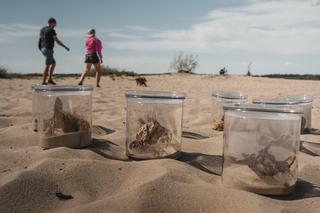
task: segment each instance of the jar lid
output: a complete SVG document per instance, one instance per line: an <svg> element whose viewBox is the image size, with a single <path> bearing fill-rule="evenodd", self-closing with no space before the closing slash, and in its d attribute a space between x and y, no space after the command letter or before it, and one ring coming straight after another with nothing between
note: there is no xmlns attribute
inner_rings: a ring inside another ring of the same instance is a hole
<svg viewBox="0 0 320 213"><path fill-rule="evenodd" d="M284 113L299 114L303 114L303 110L301 109L295 109L289 108L282 106L270 106L266 105L248 104L227 104L223 106L224 110L229 110L245 112L248 111L257 112L261 112L280 113Z"/></svg>
<svg viewBox="0 0 320 213"><path fill-rule="evenodd" d="M271 99L253 99L252 103L257 104L263 104L280 105L292 105L306 103L310 103L314 100L313 99L312 97L305 96L301 96L303 97L287 97Z"/></svg>
<svg viewBox="0 0 320 213"><path fill-rule="evenodd" d="M79 86L73 85L43 85L35 84L37 85L32 85L31 87L34 91L38 92L42 92L53 91L53 92L57 91L61 92L68 91L66 92L73 91L93 91L93 87L89 85L83 85Z"/></svg>
<svg viewBox="0 0 320 213"><path fill-rule="evenodd" d="M226 99L238 99L242 100L247 99L247 95L241 92L232 92L218 91L214 91L212 94L213 97L221 98Z"/></svg>
<svg viewBox="0 0 320 213"><path fill-rule="evenodd" d="M185 95L183 92L171 91L173 92L163 91L155 91L137 90L129 90L125 91L125 96L131 98L145 98L164 99L185 99Z"/></svg>
<svg viewBox="0 0 320 213"><path fill-rule="evenodd" d="M32 90L35 90L36 87L41 86L41 84L32 84L31 86ZM44 86L45 86L45 85L44 84Z"/></svg>

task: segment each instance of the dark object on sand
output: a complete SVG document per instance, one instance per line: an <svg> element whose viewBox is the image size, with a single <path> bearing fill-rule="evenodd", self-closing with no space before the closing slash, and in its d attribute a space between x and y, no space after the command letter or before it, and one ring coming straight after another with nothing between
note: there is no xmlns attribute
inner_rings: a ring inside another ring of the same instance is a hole
<svg viewBox="0 0 320 213"><path fill-rule="evenodd" d="M61 192L56 192L56 197L57 197L61 200L66 200L73 199L73 196L72 195L68 195Z"/></svg>
<svg viewBox="0 0 320 213"><path fill-rule="evenodd" d="M134 80L136 81L136 85L139 86L143 86L147 87L146 81L147 82L146 78L142 77L138 77Z"/></svg>
<svg viewBox="0 0 320 213"><path fill-rule="evenodd" d="M248 67L247 76L251 76L251 71L250 71L252 63L253 62L249 62Z"/></svg>
<svg viewBox="0 0 320 213"><path fill-rule="evenodd" d="M220 75L226 75L227 74L227 70L224 66L224 68L222 68L219 72Z"/></svg>

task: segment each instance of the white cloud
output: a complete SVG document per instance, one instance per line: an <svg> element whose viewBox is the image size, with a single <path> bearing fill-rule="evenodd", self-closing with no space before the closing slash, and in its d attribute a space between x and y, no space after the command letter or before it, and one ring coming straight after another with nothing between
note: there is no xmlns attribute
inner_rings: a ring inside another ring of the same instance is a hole
<svg viewBox="0 0 320 213"><path fill-rule="evenodd" d="M39 27L37 26L21 24L0 24L0 42L7 42L15 38L24 37L29 37L36 36L38 33Z"/></svg>
<svg viewBox="0 0 320 213"><path fill-rule="evenodd" d="M153 29L138 25L128 25L124 27L130 30L135 31L148 32L153 31Z"/></svg>
<svg viewBox="0 0 320 213"><path fill-rule="evenodd" d="M5 43L15 41L13 40L19 38L32 37L38 37L39 33L40 30L42 26L35 25L31 25L20 23L10 23L8 24L0 24L0 43ZM59 35L63 35L63 37L83 37L87 34L85 29L72 29L58 28L57 32L59 37Z"/></svg>
<svg viewBox="0 0 320 213"><path fill-rule="evenodd" d="M320 0L311 0L311 4L314 6L316 6L320 4Z"/></svg>
<svg viewBox="0 0 320 213"><path fill-rule="evenodd" d="M115 55L111 55L110 57L106 59L106 63L112 67L116 67L120 69L132 70L140 72L148 73L167 72L170 70L168 68L169 66L170 57L164 57L142 56L125 56L121 55L119 56ZM163 67L160 69L159 71L159 67Z"/></svg>
<svg viewBox="0 0 320 213"><path fill-rule="evenodd" d="M108 44L112 48L125 50L127 49L141 51L184 51L203 52L226 51L253 52L290 55L293 54L305 54L320 53L320 46L315 44L320 44L320 7L313 7L305 1L295 0L274 1L252 1L248 5L229 9L224 9L214 10L208 13L205 19L191 26L187 29L158 31L152 31L144 34L143 38L130 40L127 39L123 40L119 39ZM312 2L317 4L320 0Z"/></svg>
<svg viewBox="0 0 320 213"><path fill-rule="evenodd" d="M285 62L284 65L289 67L296 66L300 66L301 64L295 62L287 61L289 62Z"/></svg>
<svg viewBox="0 0 320 213"><path fill-rule="evenodd" d="M144 37L136 35L131 35L126 33L122 33L112 32L114 33L109 33L109 36L120 39L133 39L131 40L136 39L140 39Z"/></svg>

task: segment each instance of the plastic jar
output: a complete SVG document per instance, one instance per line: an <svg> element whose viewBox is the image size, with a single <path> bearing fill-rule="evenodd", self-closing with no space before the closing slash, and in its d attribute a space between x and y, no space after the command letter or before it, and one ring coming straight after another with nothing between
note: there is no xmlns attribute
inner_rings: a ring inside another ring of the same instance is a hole
<svg viewBox="0 0 320 213"><path fill-rule="evenodd" d="M212 129L219 131L223 131L224 117L224 112L223 108L224 104L240 104L245 103L247 99L247 95L241 92L232 92L216 91L212 93L213 106L212 113L212 118L213 122L212 125Z"/></svg>
<svg viewBox="0 0 320 213"><path fill-rule="evenodd" d="M297 156L299 148L302 111L300 110L285 108L273 108L261 105L244 105L240 106L225 106L225 122L223 152L224 163L223 166L222 181L224 186L237 188L261 194L274 195L290 194L294 189L297 181L297 167L298 165Z"/></svg>
<svg viewBox="0 0 320 213"><path fill-rule="evenodd" d="M35 109L35 113L39 137L39 146L46 148L51 148L63 146L74 148L81 148L89 145L91 141L92 106L92 95L93 87L89 86L65 86L37 85L33 87L36 99L33 100L37 102Z"/></svg>
<svg viewBox="0 0 320 213"><path fill-rule="evenodd" d="M33 131L37 132L38 130L38 123L37 119L38 105L39 104L38 97L38 92L35 91L35 87L40 86L40 85L36 84L38 85L33 85L31 86L32 92L32 125Z"/></svg>
<svg viewBox="0 0 320 213"><path fill-rule="evenodd" d="M271 99L253 99L252 103L257 104L259 104L279 106L301 110L303 111L303 116L301 122L301 133L310 133L312 130L311 122L312 118L312 104L313 98L307 96L304 96L300 97L287 97Z"/></svg>
<svg viewBox="0 0 320 213"><path fill-rule="evenodd" d="M183 105L186 94L179 92L140 91L126 91L125 94L127 98L126 133L126 152L127 156L137 159L171 158L178 158L181 148L182 125L183 113Z"/></svg>

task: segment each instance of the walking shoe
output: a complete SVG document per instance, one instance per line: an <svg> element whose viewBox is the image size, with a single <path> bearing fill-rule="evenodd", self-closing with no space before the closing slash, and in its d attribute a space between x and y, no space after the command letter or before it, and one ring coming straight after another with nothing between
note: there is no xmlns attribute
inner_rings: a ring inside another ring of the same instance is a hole
<svg viewBox="0 0 320 213"><path fill-rule="evenodd" d="M56 85L56 84L51 78L49 81L48 79L48 84Z"/></svg>

